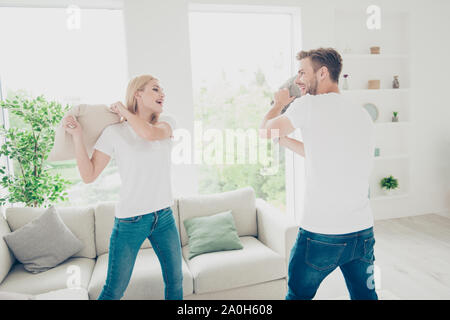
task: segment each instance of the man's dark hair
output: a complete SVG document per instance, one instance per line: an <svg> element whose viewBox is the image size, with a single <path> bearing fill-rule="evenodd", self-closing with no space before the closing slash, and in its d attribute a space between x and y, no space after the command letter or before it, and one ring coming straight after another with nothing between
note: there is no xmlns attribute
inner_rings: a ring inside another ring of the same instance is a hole
<svg viewBox="0 0 450 320"><path fill-rule="evenodd" d="M309 57L311 59L314 71L316 71L323 66L326 66L329 72L331 80L338 83L340 74L342 70L342 58L340 54L336 50L332 48L320 48L315 50L305 51L300 51L297 55L297 59L301 60Z"/></svg>

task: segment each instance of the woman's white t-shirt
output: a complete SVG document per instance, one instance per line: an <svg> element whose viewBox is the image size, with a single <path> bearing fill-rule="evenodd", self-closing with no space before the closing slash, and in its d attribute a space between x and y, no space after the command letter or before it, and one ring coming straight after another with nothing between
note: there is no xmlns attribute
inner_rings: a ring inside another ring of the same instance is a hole
<svg viewBox="0 0 450 320"><path fill-rule="evenodd" d="M115 208L115 216L119 218L126 218L153 212L173 205L174 202L171 187L171 157L172 139L168 138L163 140L150 141L140 137L128 123L125 121L121 123L111 125L105 128L93 148L115 158L118 167L121 180L120 199ZM160 115L159 121L167 122L171 127L173 132L175 129L175 122L174 118L168 115Z"/></svg>

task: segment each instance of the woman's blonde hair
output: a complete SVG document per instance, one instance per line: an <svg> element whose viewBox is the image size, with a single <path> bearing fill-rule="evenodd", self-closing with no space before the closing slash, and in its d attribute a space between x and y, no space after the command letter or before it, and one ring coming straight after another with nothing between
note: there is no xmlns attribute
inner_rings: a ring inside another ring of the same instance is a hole
<svg viewBox="0 0 450 320"><path fill-rule="evenodd" d="M134 78L129 82L126 93L126 106L131 113L136 114L138 106L137 100L135 96L137 91L142 91L149 82L153 80L159 80L154 77L150 75L141 75ZM151 123L153 124L157 122L159 117L159 113L153 113L151 116Z"/></svg>

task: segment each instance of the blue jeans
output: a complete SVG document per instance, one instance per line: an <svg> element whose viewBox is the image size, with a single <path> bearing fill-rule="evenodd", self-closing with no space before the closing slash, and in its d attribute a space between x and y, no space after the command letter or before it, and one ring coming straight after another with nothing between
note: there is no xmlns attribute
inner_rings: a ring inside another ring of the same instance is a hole
<svg viewBox="0 0 450 320"><path fill-rule="evenodd" d="M170 300L183 300L182 273L182 259L180 239L171 208L167 207L158 211L129 218L115 218L114 225L110 240L108 267L106 282L98 299L101 300L119 300L123 295L129 283L139 249L146 238L149 239L161 265L162 273L165 286L165 299Z"/></svg>
<svg viewBox="0 0 450 320"><path fill-rule="evenodd" d="M341 269L349 292L351 300L377 300L373 276L374 276L374 247L375 241L372 228L352 233L335 235L322 234L310 232L300 228L298 234L296 242L291 251L288 272L288 292L286 296L286 300L301 300L312 299L315 295L318 288L325 277L338 267Z"/></svg>

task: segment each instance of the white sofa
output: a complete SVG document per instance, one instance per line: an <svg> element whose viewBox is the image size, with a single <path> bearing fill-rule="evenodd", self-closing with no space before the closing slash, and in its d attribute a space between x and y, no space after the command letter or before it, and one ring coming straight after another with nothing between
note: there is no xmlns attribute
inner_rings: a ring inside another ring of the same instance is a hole
<svg viewBox="0 0 450 320"><path fill-rule="evenodd" d="M287 267L290 251L296 238L298 227L281 212L261 199L256 199L253 189L246 188L219 194L195 196L176 199L172 208L181 238L183 257L183 290L185 299L284 299L286 293ZM25 270L22 264L17 262L4 241L2 236L6 233L16 230L40 214L45 209L27 208L7 208L5 214L6 220L0 217L0 292L20 293L30 295L38 299L97 299L105 282L107 272L109 241L114 219L114 202L104 202L95 207L73 208L57 208L65 224L86 245L82 250L61 264L45 272L33 274ZM240 250L225 251L203 254L188 260L189 243L183 221L192 217L209 215L231 209L235 221L237 230L244 248ZM123 299L164 299L164 286L159 260L147 239L139 252L130 282Z"/></svg>

